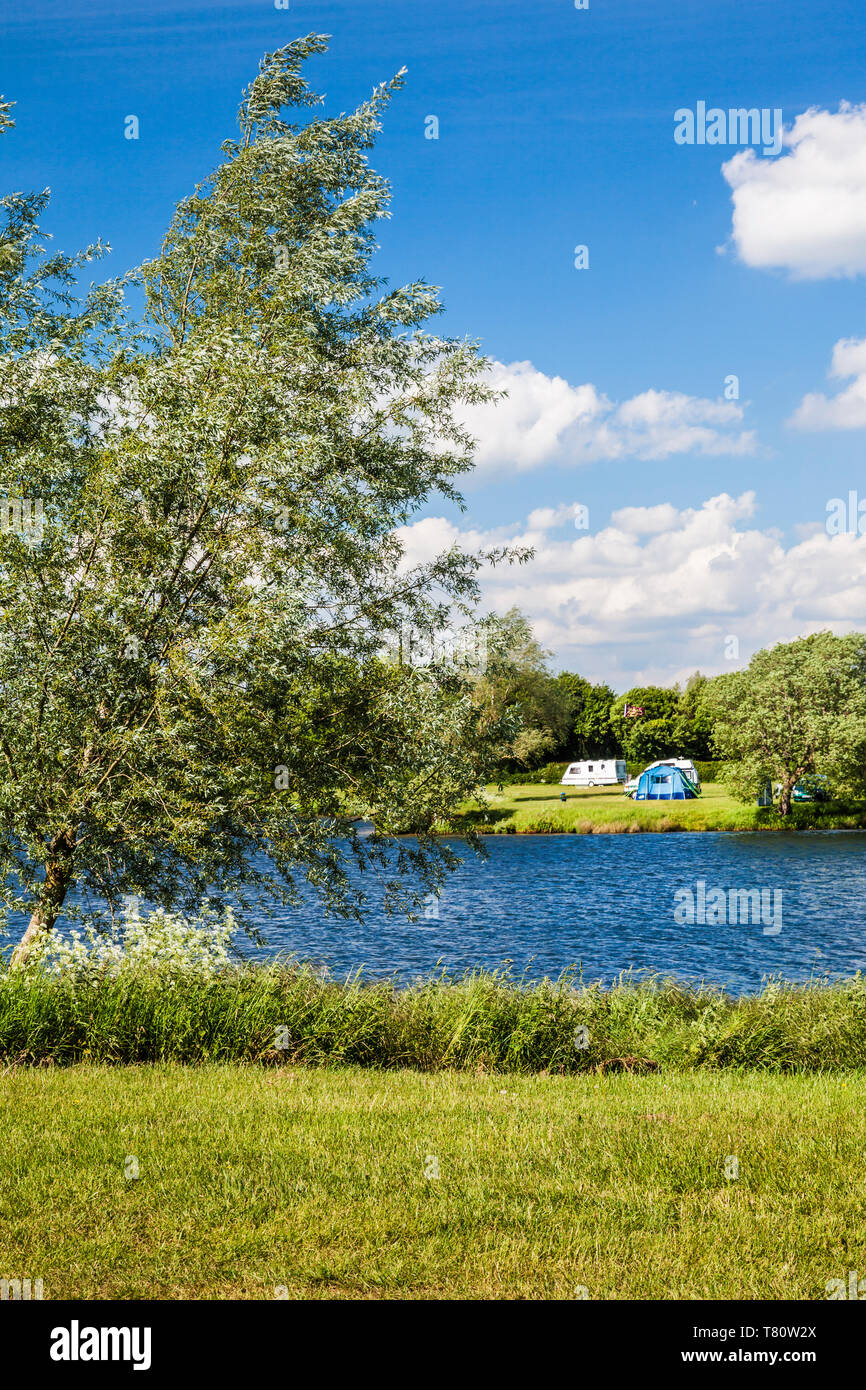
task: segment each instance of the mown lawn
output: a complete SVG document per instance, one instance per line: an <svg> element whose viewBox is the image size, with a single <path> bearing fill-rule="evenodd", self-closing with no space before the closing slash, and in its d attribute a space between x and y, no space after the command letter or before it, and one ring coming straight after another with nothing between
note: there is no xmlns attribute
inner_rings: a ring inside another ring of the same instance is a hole
<svg viewBox="0 0 866 1390"><path fill-rule="evenodd" d="M866 1075L857 1073L818 1076L714 1073L566 1077L209 1066L14 1068L0 1079L0 1277L43 1278L46 1299L411 1298L644 1299L825 1299L828 1280L866 1271Z"/></svg>
<svg viewBox="0 0 866 1390"><path fill-rule="evenodd" d="M866 828L866 802L799 803L785 819L775 809L744 805L734 800L721 784L705 783L699 798L681 802L637 803L624 795L621 787L573 788L540 784L506 785L501 793L495 784L485 788L485 807L470 801L462 808L462 818L480 830L490 833L608 833L646 831L792 830L814 828ZM566 802L561 801L560 792L566 791Z"/></svg>

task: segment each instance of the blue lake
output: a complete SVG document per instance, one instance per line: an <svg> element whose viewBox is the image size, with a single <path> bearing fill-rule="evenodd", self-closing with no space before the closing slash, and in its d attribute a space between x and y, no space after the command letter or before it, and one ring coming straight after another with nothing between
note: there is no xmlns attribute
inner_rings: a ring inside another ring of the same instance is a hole
<svg viewBox="0 0 866 1390"><path fill-rule="evenodd" d="M370 902L364 925L327 917L310 891L298 909L274 907L274 916L258 920L269 949L259 953L242 940L244 954L258 956L283 951L328 968L338 977L361 966L369 979L393 975L404 981L447 967L452 972L511 963L516 974L556 975L568 967L581 967L584 979L608 982L623 970L645 970L723 986L736 993L758 989L768 974L801 981L812 975L838 977L866 968L866 832L678 833L601 835L488 836L486 860L453 841L465 862L447 881L431 916L412 924L385 914L373 874L363 875ZM676 920L677 894L691 889L697 908L698 881L713 889L763 890L770 913L765 920L743 922Z"/></svg>
<svg viewBox="0 0 866 1390"><path fill-rule="evenodd" d="M370 912L364 926L326 918L311 899L300 911L285 912L261 924L271 947L326 965L337 975L362 965L372 978L396 972L403 979L431 973L439 962L454 971L511 962L518 974L528 967L530 975L557 974L568 966L582 966L584 978L609 981L624 969L649 970L725 986L734 992L754 991L770 973L801 981L813 974L838 977L866 968L866 834L858 832L774 833L758 834L700 833L598 835L487 836L487 860L464 849L465 863L446 882L435 917L412 924L385 916L372 889ZM680 924L674 917L677 890L691 889L697 899L699 879L710 889L764 889L766 906L776 908L762 921Z"/></svg>

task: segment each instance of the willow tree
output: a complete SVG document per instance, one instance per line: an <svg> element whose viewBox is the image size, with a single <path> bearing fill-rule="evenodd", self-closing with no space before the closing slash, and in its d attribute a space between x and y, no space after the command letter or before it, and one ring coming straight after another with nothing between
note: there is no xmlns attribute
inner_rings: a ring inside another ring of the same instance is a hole
<svg viewBox="0 0 866 1390"><path fill-rule="evenodd" d="M301 76L303 60L327 47L313 34L265 57L239 108L239 137L222 145L223 162L178 207L158 255L133 274L146 306L136 325L124 314L122 283L71 299L80 258L49 257L36 227L45 197L6 199L0 249L0 496L24 499L0 537L0 841L6 907L30 913L17 960L75 899L94 913L113 913L125 894L176 907L230 893L243 914L270 894L290 902L305 878L337 913L358 913L365 900L351 861L381 876L389 905L407 907L439 884L455 857L433 833L483 776L499 736L454 663L420 670L388 657L386 635L407 628L435 631L475 603L479 559L453 551L421 567L406 564L396 532L434 491L459 502L453 479L471 464L472 445L454 408L486 398L475 344L430 335L423 326L440 308L434 291L422 282L390 290L370 269L376 222L388 214L388 188L367 162L384 107L404 79L400 73L351 114L325 118L311 110L321 101ZM362 840L352 827L359 816L373 820L376 833Z"/></svg>

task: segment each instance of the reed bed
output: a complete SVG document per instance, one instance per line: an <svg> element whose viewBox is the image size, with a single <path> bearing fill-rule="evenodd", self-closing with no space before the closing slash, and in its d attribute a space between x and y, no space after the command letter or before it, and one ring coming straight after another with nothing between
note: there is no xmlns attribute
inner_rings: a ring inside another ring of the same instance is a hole
<svg viewBox="0 0 866 1390"><path fill-rule="evenodd" d="M574 1073L610 1068L617 1070L723 1068L813 1072L866 1067L866 980L860 975L839 983L816 979L803 986L770 979L760 993L735 998L715 988L654 977L623 976L610 988L582 982L573 970L553 979L515 978L508 970L437 976L402 988L395 980L372 982L357 974L338 981L290 959L266 965L236 964L211 970L142 967L65 972L0 968L0 1058L6 1068L31 1064L178 1062L190 1064L221 1062L321 1066L347 1065L391 1069Z"/></svg>

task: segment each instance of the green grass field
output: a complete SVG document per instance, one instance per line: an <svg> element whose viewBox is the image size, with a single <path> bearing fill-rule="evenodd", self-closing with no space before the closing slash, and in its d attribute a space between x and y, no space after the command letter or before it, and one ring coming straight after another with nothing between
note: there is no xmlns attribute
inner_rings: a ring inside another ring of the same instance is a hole
<svg viewBox="0 0 866 1390"><path fill-rule="evenodd" d="M227 1066L14 1069L0 1079L0 1278L43 1278L45 1299L502 1298L592 1299L826 1299L826 1281L866 1267L866 1078L862 1072L821 1076L708 1073L563 1077L338 1069L267 1069Z"/></svg>
<svg viewBox="0 0 866 1390"><path fill-rule="evenodd" d="M541 784L508 784L501 793L494 784L485 789L487 805L482 808L477 802L467 803L462 810L464 821L487 833L621 833L647 831L670 831L795 830L813 828L866 828L866 802L799 803L788 818L781 818L775 809L744 805L734 800L720 784L707 783L697 799L681 802L639 803L625 797L620 787L572 788ZM565 790L567 800L562 804L559 793Z"/></svg>

